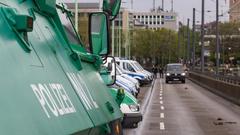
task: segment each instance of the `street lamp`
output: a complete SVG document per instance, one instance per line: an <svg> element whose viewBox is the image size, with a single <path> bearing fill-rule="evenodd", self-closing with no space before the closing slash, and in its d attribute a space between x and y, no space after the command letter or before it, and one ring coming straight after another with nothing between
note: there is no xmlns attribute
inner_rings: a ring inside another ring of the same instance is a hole
<svg viewBox="0 0 240 135"><path fill-rule="evenodd" d="M75 28L78 33L78 0L75 0Z"/></svg>

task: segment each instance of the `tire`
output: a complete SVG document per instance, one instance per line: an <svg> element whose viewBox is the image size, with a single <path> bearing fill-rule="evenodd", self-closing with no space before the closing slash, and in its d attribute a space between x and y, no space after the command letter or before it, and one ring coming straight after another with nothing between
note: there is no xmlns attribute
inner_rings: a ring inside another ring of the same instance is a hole
<svg viewBox="0 0 240 135"><path fill-rule="evenodd" d="M168 84L168 81L166 79L166 84Z"/></svg>
<svg viewBox="0 0 240 135"><path fill-rule="evenodd" d="M123 135L123 131L121 123L121 120L114 120L116 121L112 121L109 125L111 132L109 135Z"/></svg>

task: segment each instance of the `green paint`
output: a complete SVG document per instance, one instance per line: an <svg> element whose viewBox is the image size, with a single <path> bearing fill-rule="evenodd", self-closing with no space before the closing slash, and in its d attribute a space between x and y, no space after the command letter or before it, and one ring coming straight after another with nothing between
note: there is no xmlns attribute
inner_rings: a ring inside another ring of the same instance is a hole
<svg viewBox="0 0 240 135"><path fill-rule="evenodd" d="M0 72L1 76L0 79L1 93L0 104L1 108L0 113L0 134L7 135L14 135L18 134L25 135L52 135L83 134L98 135L105 134L109 129L108 124L112 121L122 118L122 114L119 109L119 105L111 95L110 90L104 83L99 73L99 68L102 63L99 55L89 53L83 48L74 46L68 37L58 16L54 0L13 0L8 2L3 1L4 4L0 4L0 29L0 59L1 67ZM26 27L26 18L30 16L34 19L33 28ZM26 47L31 51L26 51ZM28 9L35 9L30 11Z"/></svg>
<svg viewBox="0 0 240 135"><path fill-rule="evenodd" d="M119 12L121 5L121 0L103 0L103 10L108 13L108 14L114 18L116 17Z"/></svg>

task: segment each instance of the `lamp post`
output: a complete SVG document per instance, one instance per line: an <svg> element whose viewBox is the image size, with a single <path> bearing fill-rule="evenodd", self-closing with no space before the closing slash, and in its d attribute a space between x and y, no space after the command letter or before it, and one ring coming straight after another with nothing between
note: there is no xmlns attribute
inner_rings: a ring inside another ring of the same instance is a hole
<svg viewBox="0 0 240 135"><path fill-rule="evenodd" d="M204 32L205 34L204 26L205 20L204 22L205 16L204 18L205 12L204 14L205 10L205 0L202 0L202 14L201 29L201 71L204 72L204 62L205 64L204 59L204 50L205 52L204 45Z"/></svg>
<svg viewBox="0 0 240 135"><path fill-rule="evenodd" d="M192 67L193 71L195 67L195 49L196 51L195 46L195 32L196 22L196 18L195 13L196 15L196 10L197 9L193 8L193 25L192 34L193 32L192 41L192 61L193 59L192 63Z"/></svg>
<svg viewBox="0 0 240 135"><path fill-rule="evenodd" d="M190 23L190 19L188 17L187 22L187 66L189 64L190 60L190 25L189 27Z"/></svg>
<svg viewBox="0 0 240 135"><path fill-rule="evenodd" d="M115 30L114 32L115 26L115 21L113 19L112 24L112 47L111 45L112 51L112 56L115 56L115 50L114 46L115 40L115 32L114 34Z"/></svg>
<svg viewBox="0 0 240 135"><path fill-rule="evenodd" d="M220 57L219 48L219 0L216 0L216 73L218 76L219 72L219 65L220 65L219 61Z"/></svg>
<svg viewBox="0 0 240 135"><path fill-rule="evenodd" d="M78 0L75 0L75 28L78 33Z"/></svg>

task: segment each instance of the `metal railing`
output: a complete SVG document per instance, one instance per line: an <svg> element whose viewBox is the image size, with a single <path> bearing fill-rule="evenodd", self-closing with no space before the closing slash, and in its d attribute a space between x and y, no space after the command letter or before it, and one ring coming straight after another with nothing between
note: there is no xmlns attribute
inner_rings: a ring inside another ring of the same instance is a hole
<svg viewBox="0 0 240 135"><path fill-rule="evenodd" d="M196 70L192 71L189 71L195 73L202 75L201 74L212 78L217 80L220 81L227 83L238 85L240 85L240 76L223 75L222 74L218 75L217 75L213 72L207 71L203 72Z"/></svg>

